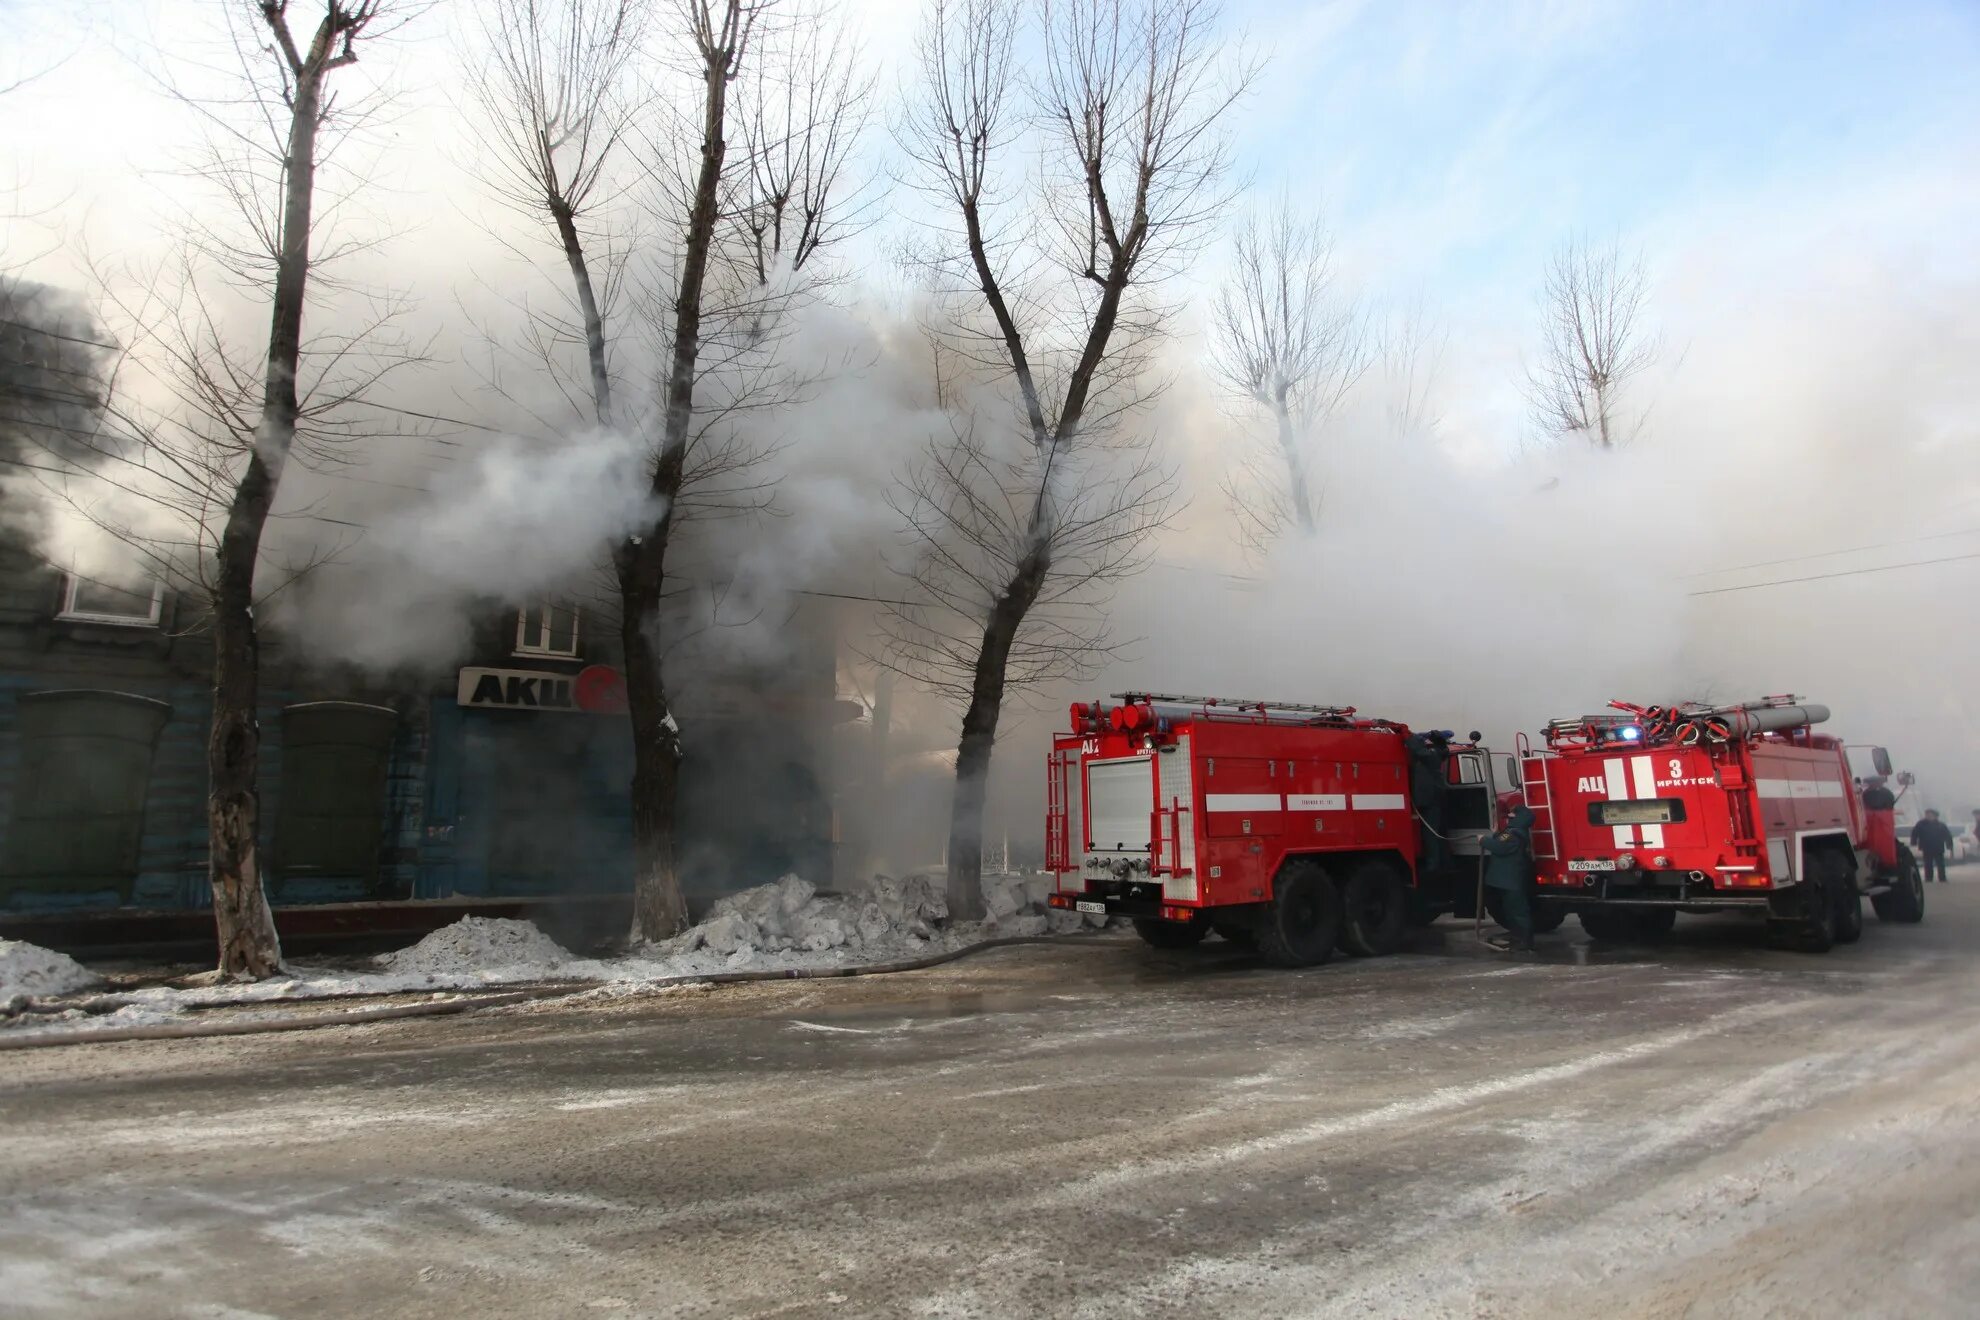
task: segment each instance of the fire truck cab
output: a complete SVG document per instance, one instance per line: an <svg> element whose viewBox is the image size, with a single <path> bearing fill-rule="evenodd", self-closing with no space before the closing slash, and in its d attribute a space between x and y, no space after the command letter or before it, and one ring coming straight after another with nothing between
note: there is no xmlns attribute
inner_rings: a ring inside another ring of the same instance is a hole
<svg viewBox="0 0 1980 1320"><path fill-rule="evenodd" d="M1481 838L1496 826L1503 783L1493 756L1476 739L1450 747L1442 829L1457 863L1437 874L1426 874L1406 743L1411 730L1395 721L1358 718L1353 708L1149 693L1119 693L1114 701L1073 704L1070 731L1056 737L1048 759L1047 866L1057 877L1054 908L1130 917L1144 941L1165 949L1192 945L1211 933L1256 946L1269 960L1293 967L1325 962L1337 948L1362 956L1393 952L1410 925L1474 903L1475 886L1457 878L1474 874Z"/></svg>
<svg viewBox="0 0 1980 1320"><path fill-rule="evenodd" d="M1843 741L1813 730L1830 716L1827 708L1782 695L1732 706L1639 707L1616 701L1605 714L1554 720L1545 729L1546 747L1535 749L1520 741L1521 793L1535 816L1533 840L1539 912L1575 913L1592 939L1641 942L1669 933L1677 913L1743 910L1764 916L1777 943L1818 953L1860 937L1862 896L1868 895L1881 920L1904 923L1921 921L1925 894L1914 858L1897 841L1890 814L1894 799L1881 785L1859 788ZM1890 776L1888 753L1871 748L1878 778Z"/></svg>

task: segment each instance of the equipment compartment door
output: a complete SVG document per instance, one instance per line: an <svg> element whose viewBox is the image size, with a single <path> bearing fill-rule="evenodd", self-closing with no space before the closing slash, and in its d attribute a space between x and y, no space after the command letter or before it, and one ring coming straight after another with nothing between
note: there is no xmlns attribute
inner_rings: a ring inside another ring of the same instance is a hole
<svg viewBox="0 0 1980 1320"><path fill-rule="evenodd" d="M1204 793L1206 835L1213 837L1241 837L1251 835L1276 835L1281 831L1284 802L1283 793L1291 781L1291 762L1217 757L1207 763Z"/></svg>

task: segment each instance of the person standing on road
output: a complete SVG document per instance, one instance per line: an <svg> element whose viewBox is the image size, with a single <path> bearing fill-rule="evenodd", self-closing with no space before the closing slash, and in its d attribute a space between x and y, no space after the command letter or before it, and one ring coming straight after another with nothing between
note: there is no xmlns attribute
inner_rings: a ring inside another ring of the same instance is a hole
<svg viewBox="0 0 1980 1320"><path fill-rule="evenodd" d="M1935 870L1938 882L1947 883L1946 859L1952 848L1952 835L1950 829L1942 822L1937 809L1928 809L1923 818L1913 825L1909 840L1912 847L1920 853L1924 883L1933 881Z"/></svg>
<svg viewBox="0 0 1980 1320"><path fill-rule="evenodd" d="M1533 925L1532 902L1533 867L1530 846L1534 813L1524 805L1514 807L1504 828L1484 838L1481 845L1486 856L1484 885L1498 893L1501 920L1508 930L1508 939L1491 941L1494 947L1513 952L1531 952L1533 948Z"/></svg>

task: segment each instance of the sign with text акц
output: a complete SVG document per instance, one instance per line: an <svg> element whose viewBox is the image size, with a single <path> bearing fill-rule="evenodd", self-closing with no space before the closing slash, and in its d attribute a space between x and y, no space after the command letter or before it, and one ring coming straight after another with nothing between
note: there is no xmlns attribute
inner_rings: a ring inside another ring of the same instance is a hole
<svg viewBox="0 0 1980 1320"><path fill-rule="evenodd" d="M461 707L580 713L588 708L579 690L578 676L539 670L519 670L465 667L458 672L457 701Z"/></svg>

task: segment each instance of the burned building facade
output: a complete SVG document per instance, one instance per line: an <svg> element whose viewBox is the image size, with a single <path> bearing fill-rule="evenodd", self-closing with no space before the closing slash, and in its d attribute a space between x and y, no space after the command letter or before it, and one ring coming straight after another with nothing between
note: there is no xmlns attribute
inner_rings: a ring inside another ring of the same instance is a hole
<svg viewBox="0 0 1980 1320"><path fill-rule="evenodd" d="M386 683L311 663L272 635L265 644L262 692L262 842L265 882L285 935L426 928L465 912L535 916L572 939L625 930L631 888L630 739L622 708L616 625L563 602L490 610L462 666L429 679ZM198 603L158 586L105 584L62 570L16 544L0 553L0 934L65 946L200 933L207 920L205 747L210 709L210 651L200 627ZM846 713L836 699L831 616L797 608L777 662L744 666L712 656L680 664L677 678L686 757L680 808L683 885L696 912L719 894L796 870L823 887L834 883L836 816L828 789L831 728Z"/></svg>

